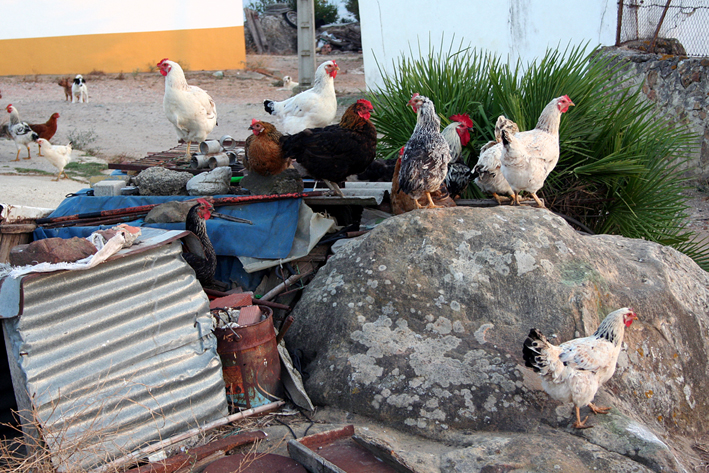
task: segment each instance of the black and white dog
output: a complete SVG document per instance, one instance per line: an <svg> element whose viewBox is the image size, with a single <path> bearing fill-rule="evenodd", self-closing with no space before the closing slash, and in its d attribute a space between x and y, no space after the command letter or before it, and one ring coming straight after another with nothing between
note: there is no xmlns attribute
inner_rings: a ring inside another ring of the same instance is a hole
<svg viewBox="0 0 709 473"><path fill-rule="evenodd" d="M87 87L84 80L83 76L80 74L74 78L72 86L72 103L83 102L87 104L89 100Z"/></svg>

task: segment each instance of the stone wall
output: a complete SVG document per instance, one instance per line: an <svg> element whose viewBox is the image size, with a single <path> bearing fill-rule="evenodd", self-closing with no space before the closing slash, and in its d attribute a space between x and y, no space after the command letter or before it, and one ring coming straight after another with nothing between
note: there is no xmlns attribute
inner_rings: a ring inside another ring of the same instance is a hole
<svg viewBox="0 0 709 473"><path fill-rule="evenodd" d="M704 180L709 179L709 123L706 116L709 111L709 58L696 58L651 54L630 50L607 48L604 53L614 55L618 61L626 63L627 67L624 79L631 84L642 85L642 98L654 103L658 112L667 115L675 123L680 123L688 126L691 132L696 134L701 141L700 146L691 157L688 173L693 179Z"/></svg>

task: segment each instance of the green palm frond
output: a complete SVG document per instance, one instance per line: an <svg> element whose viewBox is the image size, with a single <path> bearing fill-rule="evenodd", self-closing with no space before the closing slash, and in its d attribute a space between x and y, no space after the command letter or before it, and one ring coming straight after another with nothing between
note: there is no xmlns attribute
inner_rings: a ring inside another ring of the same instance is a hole
<svg viewBox="0 0 709 473"><path fill-rule="evenodd" d="M381 88L368 94L377 112L372 121L383 136L379 142L378 151L381 157L396 157L401 146L407 142L416 123L416 116L406 104L415 91L433 99L444 126L448 121L446 117L458 113L468 113L476 124L471 141L464 152L467 165L475 165L481 145L492 139L496 119L501 113L515 121L522 131L535 127L540 113L552 98L568 94L576 104L563 116L560 127L560 159L541 192L549 208L574 218L595 232L617 234L633 238L642 238L671 246L693 258L703 268L709 271L709 241L697 241L694 234L686 228L686 205L681 194L686 183L682 175L687 159L698 147L700 138L655 112L652 104L641 101L639 87L629 87L622 82L620 73L623 66L585 44L548 50L543 58L528 64L503 62L494 54L477 50L460 41L447 44L442 39L437 48L431 46L424 52L419 44L416 54L412 49L393 63L393 72L387 73L378 65L383 81ZM480 195L475 186L469 186L467 197Z"/></svg>

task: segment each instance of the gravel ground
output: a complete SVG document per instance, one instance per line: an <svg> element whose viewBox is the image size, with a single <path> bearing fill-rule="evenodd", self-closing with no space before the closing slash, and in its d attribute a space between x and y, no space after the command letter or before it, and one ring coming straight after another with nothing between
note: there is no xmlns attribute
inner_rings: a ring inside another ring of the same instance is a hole
<svg viewBox="0 0 709 473"><path fill-rule="evenodd" d="M18 109L21 119L30 123L44 123L55 111L60 114L57 133L51 141L55 144L66 144L71 137L95 138L83 148L103 161L116 162L141 158L152 152L168 150L178 144L174 129L165 117L162 106L165 79L157 72L106 74L84 74L89 92L89 104L73 104L64 100L64 90L57 83L60 76L49 75L0 77L0 121L6 121L5 107L11 103ZM288 91L278 90L275 77L289 75L297 81L297 56L271 56L249 55L246 70L226 70L222 79L215 78L210 71L186 71L188 83L199 86L209 92L217 104L218 124L209 138L218 138L226 134L241 140L247 138L252 118L269 119L261 104L265 98L283 100L292 94ZM56 169L42 157L37 157L37 145L31 145L32 159L15 162L16 148L14 141L0 140L0 203L55 208L70 193L87 187L87 180L79 177L52 182ZM340 68L335 84L339 97L361 93L365 88L362 56L353 53L318 57L317 63L334 58ZM95 161L85 151L75 150L71 159L76 162ZM23 148L20 158L28 156ZM273 76L257 73L255 69Z"/></svg>

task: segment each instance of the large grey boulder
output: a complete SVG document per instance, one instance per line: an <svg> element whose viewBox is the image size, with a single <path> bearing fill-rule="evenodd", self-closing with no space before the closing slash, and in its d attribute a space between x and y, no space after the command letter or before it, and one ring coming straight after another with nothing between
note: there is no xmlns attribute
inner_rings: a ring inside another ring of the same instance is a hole
<svg viewBox="0 0 709 473"><path fill-rule="evenodd" d="M679 436L693 438L706 431L709 417L708 388L709 275L683 254L655 243L606 235L590 236L577 233L563 220L545 209L504 207L482 209L460 208L416 211L388 219L367 235L341 247L308 285L293 313L296 321L286 336L289 348L305 353L306 388L314 403L333 406L367 416L404 431L447 442L470 445L466 437L482 431L533 434L546 425L639 462L654 471L678 471L682 469L673 453L686 444L672 439ZM595 404L614 406L611 416L591 416L592 429L580 432L570 428L573 407L553 401L542 391L537 374L524 367L521 352L522 342L532 326L542 330L554 344L592 333L608 312L630 305L641 317L627 332L615 375L596 395Z"/></svg>
<svg viewBox="0 0 709 473"><path fill-rule="evenodd" d="M187 193L192 196L210 196L224 194L228 194L230 190L230 183L232 175L232 169L228 166L219 166L208 172L204 172L196 175L189 180L186 184Z"/></svg>

